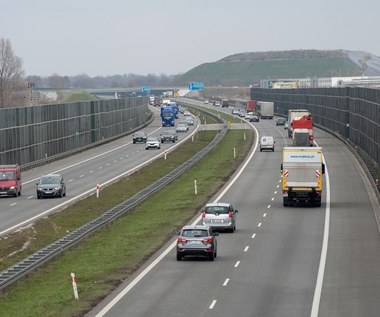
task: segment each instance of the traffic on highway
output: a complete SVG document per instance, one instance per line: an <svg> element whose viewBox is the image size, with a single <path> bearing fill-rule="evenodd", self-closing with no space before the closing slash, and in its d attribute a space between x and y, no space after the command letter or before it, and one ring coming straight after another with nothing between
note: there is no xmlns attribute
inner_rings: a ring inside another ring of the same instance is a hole
<svg viewBox="0 0 380 317"><path fill-rule="evenodd" d="M116 316L288 316L376 316L380 310L380 282L378 278L380 263L380 244L374 211L380 209L361 166L343 143L332 135L313 126L301 137L304 127L296 128L289 119L281 120L273 114L273 105L265 103L260 105L261 116L246 118L232 108L220 106L218 110L241 118L242 122L255 132L254 145L245 161L217 194L210 198L208 204L199 209L191 221L183 227L112 293L86 314L87 317ZM199 126L199 119L193 117L194 125L185 123L185 115L179 112L177 120L174 108L161 110L152 107L157 118L140 133L125 137L104 145L23 173L22 178L22 196L0 198L0 236L30 223L41 217L62 209L69 204L93 193L98 183L102 187L135 170L191 137ZM42 188L37 185L44 176L59 175L63 177L65 187ZM181 103L214 110L216 105L180 97ZM297 123L310 125L310 113L294 117ZM43 199L43 190L58 199ZM179 131L176 124L171 125L172 121L181 123Z"/></svg>

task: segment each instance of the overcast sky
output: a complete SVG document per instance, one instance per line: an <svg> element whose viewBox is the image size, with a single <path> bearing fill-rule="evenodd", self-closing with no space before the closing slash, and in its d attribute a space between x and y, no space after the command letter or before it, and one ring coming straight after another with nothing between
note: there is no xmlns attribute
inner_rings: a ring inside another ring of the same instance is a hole
<svg viewBox="0 0 380 317"><path fill-rule="evenodd" d="M0 38L9 38L15 54L23 59L23 64L26 75L48 76L56 73L69 76L81 74L105 76L119 74L165 74L170 75L183 73L203 63L213 62L229 55L246 52L290 50L297 49L342 49L367 51L380 57L380 42L379 38L380 26L380 1L370 0L259 0L59 0L0 0Z"/></svg>

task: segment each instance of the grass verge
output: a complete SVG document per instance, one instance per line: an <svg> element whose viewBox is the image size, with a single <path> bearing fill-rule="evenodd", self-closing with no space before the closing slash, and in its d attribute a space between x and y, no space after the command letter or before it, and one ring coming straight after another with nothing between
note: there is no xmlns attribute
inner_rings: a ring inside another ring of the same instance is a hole
<svg viewBox="0 0 380 317"><path fill-rule="evenodd" d="M81 316L97 303L124 280L173 235L174 231L191 219L200 207L204 205L220 188L245 158L251 147L253 140L252 130L246 130L247 140L243 141L243 132L239 130L231 130L220 144L209 155L167 187L144 202L127 214L121 217L110 225L98 231L71 249L36 270L5 290L0 295L0 316ZM93 197L80 202L75 207L72 216L61 223L50 217L45 224L58 232L66 232L70 227L77 228L76 224L64 224L70 218L80 217L82 213L91 212L92 216L101 209L107 210L113 199L107 199L107 195L123 196L124 191L137 191L136 187L145 188L147 179L158 178L161 171L169 162L164 163L160 160L152 163L123 181L125 185L115 184L117 190L107 187L101 194L106 201L102 207L100 201ZM74 301L70 279L70 271L77 274L80 299ZM193 195L193 179L197 179L198 195ZM193 143L189 143L176 150L173 160L178 156L177 151L191 147ZM212 131L199 132L199 140L207 137ZM234 160L232 151L234 147L238 156Z"/></svg>

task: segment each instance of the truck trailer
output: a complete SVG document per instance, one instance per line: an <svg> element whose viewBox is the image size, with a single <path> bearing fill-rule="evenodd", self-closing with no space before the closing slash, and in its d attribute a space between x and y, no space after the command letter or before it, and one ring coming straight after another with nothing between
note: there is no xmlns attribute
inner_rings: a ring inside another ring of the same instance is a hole
<svg viewBox="0 0 380 317"><path fill-rule="evenodd" d="M247 100L246 107L246 109L247 113L251 112L255 112L256 110L257 101L255 100Z"/></svg>
<svg viewBox="0 0 380 317"><path fill-rule="evenodd" d="M306 203L311 206L320 207L321 205L322 190L323 186L322 177L325 171L325 166L323 162L322 147L284 147L283 151L281 168L283 199L283 206L287 207L295 205L298 202Z"/></svg>
<svg viewBox="0 0 380 317"><path fill-rule="evenodd" d="M274 113L274 102L271 102L261 101L257 103L258 112L261 119L273 119Z"/></svg>
<svg viewBox="0 0 380 317"><path fill-rule="evenodd" d="M297 129L293 129L293 146L296 147L305 147L310 146L310 142L309 131L308 129L295 128Z"/></svg>

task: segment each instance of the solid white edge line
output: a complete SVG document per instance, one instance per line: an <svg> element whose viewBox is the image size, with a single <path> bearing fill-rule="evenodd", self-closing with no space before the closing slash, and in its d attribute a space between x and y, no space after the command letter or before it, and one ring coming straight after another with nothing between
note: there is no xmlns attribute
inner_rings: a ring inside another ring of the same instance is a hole
<svg viewBox="0 0 380 317"><path fill-rule="evenodd" d="M152 269L171 251L171 249L175 247L177 241L175 241L144 270L113 299L97 314L96 313L95 317L102 317L119 301ZM222 192L220 193L215 201L216 202L221 198L222 198L232 185L233 185L244 170L256 152L258 145L259 134L257 130L253 125L254 124L249 123L255 131L256 135L256 139L254 148L249 157L235 176ZM193 225L197 224L201 219L201 215L199 215L192 224ZM240 263L240 261L237 262Z"/></svg>
<svg viewBox="0 0 380 317"><path fill-rule="evenodd" d="M325 217L324 230L323 241L320 260L315 290L313 300L311 312L310 317L318 317L321 295L322 290L325 268L327 255L329 234L330 210L330 184L329 175L326 163L323 156L323 162L325 165L326 189L326 206Z"/></svg>

